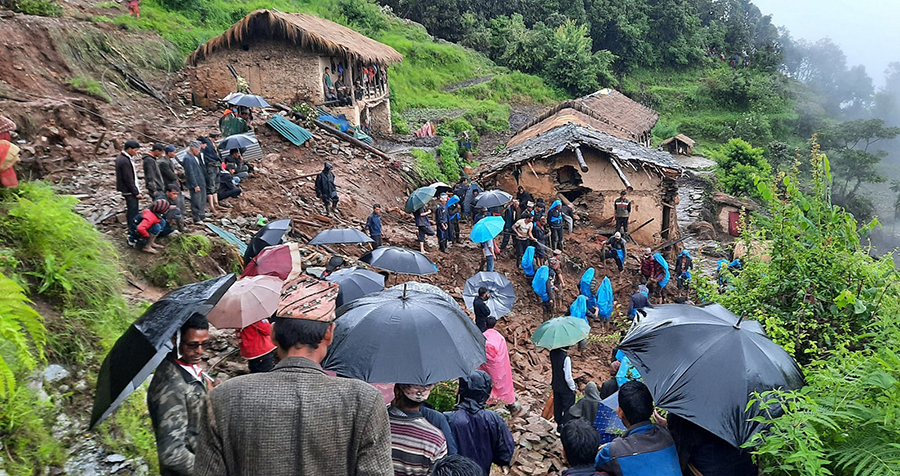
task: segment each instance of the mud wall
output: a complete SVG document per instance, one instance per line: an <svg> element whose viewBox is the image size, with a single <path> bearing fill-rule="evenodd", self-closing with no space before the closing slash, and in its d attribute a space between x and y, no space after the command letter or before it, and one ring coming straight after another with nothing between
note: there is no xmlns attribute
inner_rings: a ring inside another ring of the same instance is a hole
<svg viewBox="0 0 900 476"><path fill-rule="evenodd" d="M330 58L321 58L312 52L304 51L281 42L266 40L254 40L244 47L218 50L203 60L195 67L188 70L195 105L202 107L214 107L215 101L235 91L236 83L227 66L231 64L239 75L248 81L251 89L255 94L261 95L271 103L278 102L293 104L301 101L314 104L321 104L324 100L323 88L321 78L326 64L330 65Z"/></svg>
<svg viewBox="0 0 900 476"><path fill-rule="evenodd" d="M496 175L496 186L513 194L519 184L538 198L543 198L548 205L556 198L558 191L565 191L576 198L570 197L578 212L588 216L592 226L605 229L614 228L614 201L625 187L605 153L582 147L583 156L588 166L588 172L582 172L574 151L565 151L546 160L534 160L530 168L527 162L522 164L518 184L511 167ZM629 228L633 230L652 218L652 222L632 235L639 244L653 245L674 237L666 237L664 231L664 213L668 215L668 224L677 235L677 226L673 212L662 204L668 192L664 179L651 170L633 169L623 164L623 171L634 189L627 194L632 203ZM566 166L574 168L581 181L580 185L569 182L560 184L557 171Z"/></svg>

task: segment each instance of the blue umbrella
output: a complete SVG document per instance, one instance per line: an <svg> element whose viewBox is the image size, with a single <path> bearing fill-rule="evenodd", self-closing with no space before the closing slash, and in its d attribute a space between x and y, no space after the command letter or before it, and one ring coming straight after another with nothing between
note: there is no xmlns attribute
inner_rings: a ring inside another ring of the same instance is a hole
<svg viewBox="0 0 900 476"><path fill-rule="evenodd" d="M477 243L484 243L498 236L503 230L505 223L503 217L496 216L492 216L481 219L474 225L470 234L470 238Z"/></svg>
<svg viewBox="0 0 900 476"><path fill-rule="evenodd" d="M616 411L618 404L618 392L616 392L600 402L593 424L594 428L600 433L601 441L601 445L610 442L624 433L626 429Z"/></svg>
<svg viewBox="0 0 900 476"><path fill-rule="evenodd" d="M434 197L436 193L436 188L429 186L425 187L422 187L414 191L409 197L405 205L405 211L408 213L412 213L426 206Z"/></svg>

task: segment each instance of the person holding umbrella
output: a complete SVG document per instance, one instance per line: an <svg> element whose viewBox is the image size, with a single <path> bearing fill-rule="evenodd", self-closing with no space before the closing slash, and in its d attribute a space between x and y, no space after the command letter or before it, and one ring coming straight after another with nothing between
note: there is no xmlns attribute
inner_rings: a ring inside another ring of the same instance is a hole
<svg viewBox="0 0 900 476"><path fill-rule="evenodd" d="M435 225L437 229L437 235L439 243L439 251L446 253L451 234L449 216L446 205L448 199L446 194L441 194L439 198L439 202L436 206L433 213L434 215Z"/></svg>
<svg viewBox="0 0 900 476"><path fill-rule="evenodd" d="M194 476L212 476L250 474L357 474L392 475L390 426L383 396L374 388L360 380L328 376L320 366L334 338L335 301L338 291L337 284L319 281L311 277L301 277L286 284L279 307L275 313L272 332L281 360L272 371L235 377L225 382L209 394L209 418L205 418L200 429L200 443L194 467Z"/></svg>
<svg viewBox="0 0 900 476"><path fill-rule="evenodd" d="M554 406L554 419L557 424L557 431L572 418L569 414L569 410L576 401L576 396L575 392L576 386L572 374L572 365L571 360L567 353L568 347L561 347L550 350L551 372L551 387L553 392Z"/></svg>
<svg viewBox="0 0 900 476"><path fill-rule="evenodd" d="M461 206L460 205L460 198L455 193L451 192L450 193L447 204L448 213L450 214L449 220L450 220L451 235L450 239L455 244L461 243L461 237L459 227Z"/></svg>
<svg viewBox="0 0 900 476"><path fill-rule="evenodd" d="M364 226L364 230L368 232L373 241L372 245L374 249L382 246L382 234L381 211L381 205L377 203L373 205L373 211L368 217Z"/></svg>
<svg viewBox="0 0 900 476"><path fill-rule="evenodd" d="M682 474L674 441L667 429L650 421L654 410L652 396L646 385L638 381L629 381L620 387L618 393L619 406L616 411L626 428L624 435L601 447L596 457L596 469L606 471L615 476L678 476Z"/></svg>
<svg viewBox="0 0 900 476"><path fill-rule="evenodd" d="M337 207L339 199L334 181L333 164L326 162L323 169L318 175L315 182L315 189L316 197L322 200L325 208L325 215L330 216L333 212L338 213Z"/></svg>
<svg viewBox="0 0 900 476"><path fill-rule="evenodd" d="M486 303L486 301L490 299L491 295L489 291L486 287L480 287L478 291L478 295L475 299L473 305L475 316L475 324L482 333L487 330L487 321L490 315L490 310Z"/></svg>
<svg viewBox="0 0 900 476"><path fill-rule="evenodd" d="M148 388L147 403L156 440L160 471L163 476L194 474L196 452L199 448L198 434L201 423L206 420L206 399L208 390L212 390L212 380L199 366L206 347L209 343L209 324L202 314L193 314L173 338L176 347L159 365Z"/></svg>
<svg viewBox="0 0 900 476"><path fill-rule="evenodd" d="M433 236L435 233L431 227L431 224L429 220L429 214L427 208L424 206L414 212L415 222L417 229L417 240L419 243L420 253L427 254L425 247L427 236Z"/></svg>

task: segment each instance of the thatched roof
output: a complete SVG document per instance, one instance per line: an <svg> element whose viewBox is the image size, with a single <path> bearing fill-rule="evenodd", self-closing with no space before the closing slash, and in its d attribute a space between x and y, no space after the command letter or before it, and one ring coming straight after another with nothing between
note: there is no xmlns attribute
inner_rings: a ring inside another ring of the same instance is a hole
<svg viewBox="0 0 900 476"><path fill-rule="evenodd" d="M576 122L599 131L627 140L638 141L654 127L660 116L655 111L632 100L623 94L613 89L604 89L578 99L564 101L538 116L518 130L515 136L509 141L508 145L514 145L540 133L551 129L560 123L560 116L573 115L572 111L580 113L581 117ZM531 129L541 131L532 134ZM520 139L519 135L524 135L525 139Z"/></svg>
<svg viewBox="0 0 900 476"><path fill-rule="evenodd" d="M569 122L514 146L503 150L487 159L483 164L481 175L487 177L494 175L509 166L533 159L544 159L579 146L589 147L608 154L618 160L634 167L647 166L654 168L662 175L671 177L679 173L683 169L669 153L649 148L631 141L612 136L575 123Z"/></svg>
<svg viewBox="0 0 900 476"><path fill-rule="evenodd" d="M678 141L683 143L692 148L695 146L695 141L687 136L683 134L678 134L665 140L659 145L666 146L674 141Z"/></svg>
<svg viewBox="0 0 900 476"><path fill-rule="evenodd" d="M312 15L265 10L256 10L239 21L221 35L213 38L202 45L186 59L186 64L195 65L219 49L238 47L247 43L252 39L271 39L285 41L304 49L326 56L346 57L353 60L384 65L402 61L402 55L392 48L358 33L344 26Z"/></svg>

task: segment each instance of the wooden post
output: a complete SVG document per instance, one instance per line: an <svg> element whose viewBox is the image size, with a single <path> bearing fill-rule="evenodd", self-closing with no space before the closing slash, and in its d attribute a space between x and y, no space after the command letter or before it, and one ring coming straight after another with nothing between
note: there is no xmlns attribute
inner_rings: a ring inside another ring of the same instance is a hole
<svg viewBox="0 0 900 476"><path fill-rule="evenodd" d="M575 147L574 151L575 151L577 159L580 165L581 171L584 172L588 172L589 169L587 165L580 149L580 147Z"/></svg>
<svg viewBox="0 0 900 476"><path fill-rule="evenodd" d="M619 177L629 190L634 188L623 172L621 168L615 159L610 155L610 161L613 166Z"/></svg>

